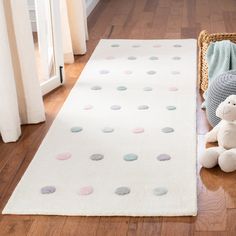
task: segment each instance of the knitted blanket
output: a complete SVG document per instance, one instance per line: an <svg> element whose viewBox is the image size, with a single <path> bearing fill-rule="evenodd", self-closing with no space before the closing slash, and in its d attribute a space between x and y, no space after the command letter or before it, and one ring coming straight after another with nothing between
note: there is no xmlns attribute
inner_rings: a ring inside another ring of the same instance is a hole
<svg viewBox="0 0 236 236"><path fill-rule="evenodd" d="M236 68L236 44L233 43L229 40L222 40L224 41L215 42L210 44L207 51L206 58L208 65L208 85L210 85L213 80L218 76L221 74L230 70L235 70ZM204 94L204 98L206 99L207 95L207 90ZM202 105L203 108L205 108L205 101Z"/></svg>

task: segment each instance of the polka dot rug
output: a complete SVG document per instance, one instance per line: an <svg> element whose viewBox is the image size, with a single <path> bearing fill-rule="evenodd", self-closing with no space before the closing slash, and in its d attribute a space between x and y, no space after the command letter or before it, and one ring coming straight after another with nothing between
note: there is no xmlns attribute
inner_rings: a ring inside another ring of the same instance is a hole
<svg viewBox="0 0 236 236"><path fill-rule="evenodd" d="M101 40L52 125L28 168L13 193L3 211L4 214L78 215L87 216L173 216L196 215L197 211L196 174L196 40Z"/></svg>

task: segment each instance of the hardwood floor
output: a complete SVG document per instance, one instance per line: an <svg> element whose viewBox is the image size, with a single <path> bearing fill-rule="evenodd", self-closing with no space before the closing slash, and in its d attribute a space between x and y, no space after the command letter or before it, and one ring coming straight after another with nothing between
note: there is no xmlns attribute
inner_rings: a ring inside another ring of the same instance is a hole
<svg viewBox="0 0 236 236"><path fill-rule="evenodd" d="M89 18L88 23L90 39L88 43L88 51L86 55L77 57L75 64L66 66L66 84L44 98L47 120L44 124L22 126L23 134L18 143L3 144L0 140L0 210L2 210L11 194L33 157L42 140L84 66L98 42L100 38L132 38L136 39L179 38L197 37L201 29L206 29L210 32L236 32L236 0L127 0L101 0ZM172 236L177 235L211 236L236 235L236 173L227 174L223 173L217 168L207 170L198 168L198 205L199 211L197 217L136 217L77 217L55 216L18 216L0 215L0 236L7 235L14 235L18 236L25 235L41 236L48 235L65 235L88 236L93 235L104 236L109 235L113 236L134 235L146 236L153 235ZM204 149L203 136L209 128L203 111L198 106L198 156ZM200 105L201 97L197 97Z"/></svg>

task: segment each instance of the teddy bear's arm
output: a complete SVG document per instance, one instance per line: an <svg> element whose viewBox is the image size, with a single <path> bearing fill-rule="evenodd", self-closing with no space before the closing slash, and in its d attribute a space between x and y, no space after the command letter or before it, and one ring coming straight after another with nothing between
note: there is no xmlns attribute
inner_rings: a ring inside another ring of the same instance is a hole
<svg viewBox="0 0 236 236"><path fill-rule="evenodd" d="M219 123L210 131L206 134L205 139L206 142L216 142L217 140L217 135L219 130L220 124L221 122Z"/></svg>

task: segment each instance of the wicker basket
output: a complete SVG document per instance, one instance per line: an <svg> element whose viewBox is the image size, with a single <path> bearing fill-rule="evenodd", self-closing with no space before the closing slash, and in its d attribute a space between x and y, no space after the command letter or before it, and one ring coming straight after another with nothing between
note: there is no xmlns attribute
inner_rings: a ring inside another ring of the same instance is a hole
<svg viewBox="0 0 236 236"><path fill-rule="evenodd" d="M205 58L207 49L210 43L213 42L224 40L229 40L235 43L236 43L236 33L220 33L210 34L205 30L199 34L198 42L199 50L199 56L198 61L199 59L198 70L198 77L201 90L206 91L206 90L208 86L208 68L207 63Z"/></svg>

